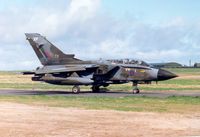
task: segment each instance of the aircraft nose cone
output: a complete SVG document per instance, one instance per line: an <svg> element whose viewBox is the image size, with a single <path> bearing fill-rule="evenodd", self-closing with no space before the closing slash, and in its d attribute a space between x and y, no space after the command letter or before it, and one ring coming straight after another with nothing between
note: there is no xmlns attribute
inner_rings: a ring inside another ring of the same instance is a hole
<svg viewBox="0 0 200 137"><path fill-rule="evenodd" d="M166 70L160 69L159 68L158 75L158 80L166 80L171 79L179 76L177 76L177 75L173 73Z"/></svg>

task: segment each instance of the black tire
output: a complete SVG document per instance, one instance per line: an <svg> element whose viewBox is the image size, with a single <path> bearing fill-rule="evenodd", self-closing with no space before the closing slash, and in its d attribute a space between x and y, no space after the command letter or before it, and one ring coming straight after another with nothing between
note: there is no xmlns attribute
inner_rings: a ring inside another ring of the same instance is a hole
<svg viewBox="0 0 200 137"><path fill-rule="evenodd" d="M100 87L98 86L92 86L92 92L94 93L98 93L100 91Z"/></svg>
<svg viewBox="0 0 200 137"><path fill-rule="evenodd" d="M136 94L139 94L140 92L140 90L138 88Z"/></svg>
<svg viewBox="0 0 200 137"><path fill-rule="evenodd" d="M138 89L133 89L133 94L139 94L140 92L140 90Z"/></svg>

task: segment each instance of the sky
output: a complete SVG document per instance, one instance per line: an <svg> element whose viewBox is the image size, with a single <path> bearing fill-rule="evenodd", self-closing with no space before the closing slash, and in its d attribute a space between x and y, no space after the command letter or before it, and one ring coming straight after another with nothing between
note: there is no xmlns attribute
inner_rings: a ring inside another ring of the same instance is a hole
<svg viewBox="0 0 200 137"><path fill-rule="evenodd" d="M198 0L142 0L56 0L8 0L0 0L0 59L0 70L32 70L41 65L35 54L25 37L24 33L39 33L43 35L56 46L66 53L75 54L77 58L85 60L111 59L126 58L140 59L150 63L161 62L169 62L173 61L188 65L190 59L193 63L200 62L200 1Z"/></svg>

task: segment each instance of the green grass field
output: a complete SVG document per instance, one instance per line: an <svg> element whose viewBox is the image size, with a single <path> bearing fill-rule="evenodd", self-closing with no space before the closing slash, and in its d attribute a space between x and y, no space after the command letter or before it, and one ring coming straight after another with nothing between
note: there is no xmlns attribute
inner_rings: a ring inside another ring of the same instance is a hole
<svg viewBox="0 0 200 137"><path fill-rule="evenodd" d="M200 75L200 68L169 68L165 69L175 73L179 75L186 74L196 75Z"/></svg>
<svg viewBox="0 0 200 137"><path fill-rule="evenodd" d="M159 98L141 97L123 97L119 98L105 97L77 97L55 96L46 96L40 95L42 96L0 96L0 101L5 102L11 102L29 104L29 105L57 107L72 108L92 109L103 110L112 110L127 111L148 112L158 112L179 113L192 113L196 112L199 113L200 111L199 107L200 105L200 97L171 97L163 99Z"/></svg>

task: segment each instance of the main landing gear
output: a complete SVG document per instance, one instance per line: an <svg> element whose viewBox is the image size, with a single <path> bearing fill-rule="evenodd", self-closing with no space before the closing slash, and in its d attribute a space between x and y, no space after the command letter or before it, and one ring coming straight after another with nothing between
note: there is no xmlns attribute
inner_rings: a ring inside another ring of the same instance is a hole
<svg viewBox="0 0 200 137"><path fill-rule="evenodd" d="M80 87L78 85L74 85L76 86L73 86L72 91L74 94L79 94L80 92ZM100 86L92 86L92 88L91 88L93 93L97 93L100 92Z"/></svg>
<svg viewBox="0 0 200 137"><path fill-rule="evenodd" d="M72 92L75 94L79 94L80 92L80 87L77 85L72 88Z"/></svg>
<svg viewBox="0 0 200 137"><path fill-rule="evenodd" d="M100 87L98 86L92 86L92 88L91 88L93 93L98 93L100 91Z"/></svg>
<svg viewBox="0 0 200 137"><path fill-rule="evenodd" d="M133 94L139 94L140 92L139 88L138 87L138 83L133 82L132 86L133 88Z"/></svg>

